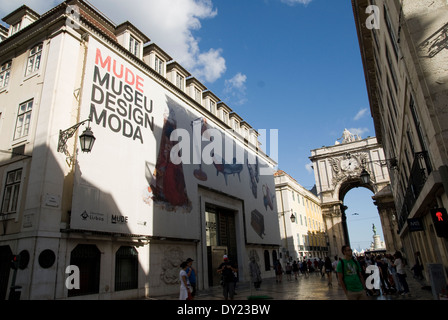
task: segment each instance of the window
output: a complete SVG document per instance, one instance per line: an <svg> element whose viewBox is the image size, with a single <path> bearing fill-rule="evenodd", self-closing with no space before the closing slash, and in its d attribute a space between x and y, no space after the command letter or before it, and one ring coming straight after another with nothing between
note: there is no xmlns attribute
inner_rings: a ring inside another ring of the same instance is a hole
<svg viewBox="0 0 448 320"><path fill-rule="evenodd" d="M410 98L409 107L411 111L414 126L416 130L418 139L420 144L420 150L424 151L427 150L425 141L424 140L423 135L423 131L422 126L417 113L417 107L414 100L413 96L411 94Z"/></svg>
<svg viewBox="0 0 448 320"><path fill-rule="evenodd" d="M195 86L194 91L194 97L195 101L198 101L196 102L201 103L201 99L202 95L201 91L197 88Z"/></svg>
<svg viewBox="0 0 448 320"><path fill-rule="evenodd" d="M390 72L392 76L394 86L396 94L398 91L398 79L396 74L395 69L393 65L389 52L387 44L385 47L385 51L388 65Z"/></svg>
<svg viewBox="0 0 448 320"><path fill-rule="evenodd" d="M11 65L11 61L10 61L8 62L7 62L2 65L1 64L0 75L0 89L1 89L7 86L9 82Z"/></svg>
<svg viewBox="0 0 448 320"><path fill-rule="evenodd" d="M155 71L160 74L163 75L163 60L161 60L156 54L155 59Z"/></svg>
<svg viewBox="0 0 448 320"><path fill-rule="evenodd" d="M393 46L395 57L396 55L396 59L398 59L398 51L399 51L397 39L394 32L392 24L387 7L384 4L384 17L386 22L387 28L391 42Z"/></svg>
<svg viewBox="0 0 448 320"><path fill-rule="evenodd" d="M116 254L115 275L115 291L134 289L138 288L138 253L134 247L127 246L123 246L118 250Z"/></svg>
<svg viewBox="0 0 448 320"><path fill-rule="evenodd" d="M244 138L247 140L249 140L249 129L245 128L244 129Z"/></svg>
<svg viewBox="0 0 448 320"><path fill-rule="evenodd" d="M71 252L70 259L70 264L75 265L79 268L80 274L80 285L79 289L70 289L68 292L68 296L76 296L99 293L100 275L100 267L101 253L95 245L80 244Z"/></svg>
<svg viewBox="0 0 448 320"><path fill-rule="evenodd" d="M239 121L235 120L234 121L234 129L238 134L239 132Z"/></svg>
<svg viewBox="0 0 448 320"><path fill-rule="evenodd" d="M179 89L183 90L184 88L184 77L180 75L180 74L176 72L176 85Z"/></svg>
<svg viewBox="0 0 448 320"><path fill-rule="evenodd" d="M30 127L31 115L33 103L33 99L29 101L24 103L19 106L15 132L14 137L14 139L18 139L20 138L28 135Z"/></svg>
<svg viewBox="0 0 448 320"><path fill-rule="evenodd" d="M216 114L216 103L214 101L210 100L210 112L214 114Z"/></svg>
<svg viewBox="0 0 448 320"><path fill-rule="evenodd" d="M137 56L139 56L139 54L140 42L134 38L135 37L130 36L129 47L129 51L133 54Z"/></svg>
<svg viewBox="0 0 448 320"><path fill-rule="evenodd" d="M414 135L412 133L410 127L408 124L407 133L406 131L408 142L410 146L412 154L416 153L415 152L414 144L412 136Z"/></svg>
<svg viewBox="0 0 448 320"><path fill-rule="evenodd" d="M264 259L265 271L267 271L271 270L271 266L270 259L269 251L267 250L265 250L264 253Z"/></svg>
<svg viewBox="0 0 448 320"><path fill-rule="evenodd" d="M22 169L18 169L13 171L8 172L7 175L3 197L1 214L5 214L10 213L14 213L17 211L18 197L19 194L22 175Z"/></svg>
<svg viewBox="0 0 448 320"><path fill-rule="evenodd" d="M223 109L222 114L223 119L222 119L224 123L228 125L228 118L229 114L225 111Z"/></svg>
<svg viewBox="0 0 448 320"><path fill-rule="evenodd" d="M43 45L39 44L34 47L30 50L30 54L28 59L26 71L25 75L27 76L39 70L40 66Z"/></svg>
<svg viewBox="0 0 448 320"><path fill-rule="evenodd" d="M19 30L20 32L21 26L21 22L20 22L16 23L16 24L12 26L12 30L11 35L12 35L18 32Z"/></svg>

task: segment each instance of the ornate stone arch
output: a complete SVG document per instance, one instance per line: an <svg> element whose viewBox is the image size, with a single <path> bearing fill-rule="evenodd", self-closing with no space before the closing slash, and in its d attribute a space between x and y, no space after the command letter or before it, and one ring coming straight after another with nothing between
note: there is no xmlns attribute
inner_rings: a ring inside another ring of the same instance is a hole
<svg viewBox="0 0 448 320"><path fill-rule="evenodd" d="M375 196L390 185L389 174L382 147L377 142L376 138L361 139L357 137L347 138L347 131L345 137L340 144L339 141L333 146L312 150L310 159L313 165L318 196L321 200L321 206L330 244L331 255L340 255L340 247L349 242L345 213L344 197L352 188L363 187L372 191ZM394 248L397 244L386 240L395 238L388 234L392 231L384 226L389 226L394 213L389 210L386 214L381 209L381 200L387 197L377 197L373 196L372 201L377 205L387 246ZM370 174L370 183L366 185L361 182L360 175L364 169Z"/></svg>

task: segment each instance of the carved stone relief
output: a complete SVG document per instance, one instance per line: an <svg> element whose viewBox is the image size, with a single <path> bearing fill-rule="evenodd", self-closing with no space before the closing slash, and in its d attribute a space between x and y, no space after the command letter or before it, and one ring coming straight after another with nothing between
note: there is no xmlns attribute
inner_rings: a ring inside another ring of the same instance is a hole
<svg viewBox="0 0 448 320"><path fill-rule="evenodd" d="M180 283L179 276L180 269L180 265L184 260L184 254L183 250L179 247L171 247L164 252L164 256L161 263L162 272L160 277L163 282L167 284L176 284Z"/></svg>
<svg viewBox="0 0 448 320"><path fill-rule="evenodd" d="M365 169L371 176L371 182L376 183L375 178L372 174L370 168L366 165L368 161L368 152L359 152L357 153L347 153L343 156L335 157L328 159L332 169L333 176L332 185L334 190L338 184L342 181L352 178L356 178L360 176L362 170Z"/></svg>

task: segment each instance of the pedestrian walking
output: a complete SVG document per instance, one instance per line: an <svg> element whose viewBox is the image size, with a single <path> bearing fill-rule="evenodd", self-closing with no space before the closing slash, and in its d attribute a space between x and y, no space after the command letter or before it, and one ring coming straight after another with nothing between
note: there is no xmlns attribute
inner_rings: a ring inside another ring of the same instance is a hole
<svg viewBox="0 0 448 320"><path fill-rule="evenodd" d="M383 255L378 255L375 259L375 260L380 272L380 279L383 293L386 294L390 292L391 287L391 283L390 285L389 280L388 269L387 264L382 256Z"/></svg>
<svg viewBox="0 0 448 320"><path fill-rule="evenodd" d="M291 281L292 279L292 267L290 263L288 261L286 264L285 271L287 278L288 281Z"/></svg>
<svg viewBox="0 0 448 320"><path fill-rule="evenodd" d="M235 266L229 259L227 255L223 255L223 261L220 265L217 270L218 273L221 274L222 278L223 295L225 300L229 300L227 299L233 300L235 292L235 277L234 273L237 272L237 268Z"/></svg>
<svg viewBox="0 0 448 320"><path fill-rule="evenodd" d="M401 252L397 251L394 255L395 260L394 260L393 264L396 268L398 279L403 289L402 295L406 295L410 293L408 284L406 280L406 272L404 268L403 258Z"/></svg>
<svg viewBox="0 0 448 320"><path fill-rule="evenodd" d="M318 264L318 268L321 275L321 278L324 278L325 274L326 274L324 266L325 265L325 261L320 258L319 259Z"/></svg>
<svg viewBox="0 0 448 320"><path fill-rule="evenodd" d="M395 259L391 254L387 254L386 256L386 260L388 264L388 270L391 276L391 280L390 278L389 280L394 288L396 293L402 293L403 291L402 287L398 278L396 268L393 263Z"/></svg>
<svg viewBox="0 0 448 320"><path fill-rule="evenodd" d="M182 262L180 266L181 269L179 273L180 287L179 300L185 300L189 299L190 296L191 298L190 285L187 274L186 270L188 266L186 262Z"/></svg>
<svg viewBox="0 0 448 320"><path fill-rule="evenodd" d="M342 252L344 256L339 262L337 267L338 277L341 286L346 296L347 300L363 300L367 299L365 289L366 291L365 283L364 279L362 275L362 271L361 267L357 261L353 259L352 250L347 244L342 247Z"/></svg>
<svg viewBox="0 0 448 320"><path fill-rule="evenodd" d="M339 259L337 255L335 255L334 258L334 260L332 264L332 268L335 275L337 282L338 280L338 275L336 271L337 266L339 261ZM339 286L339 281L338 284Z"/></svg>
<svg viewBox="0 0 448 320"><path fill-rule="evenodd" d="M258 264L255 259L255 257L251 257L250 259L249 268L250 275L252 283L253 283L256 290L259 290L262 280L260 268Z"/></svg>
<svg viewBox="0 0 448 320"><path fill-rule="evenodd" d="M331 261L331 259L327 256L325 259L324 266L325 274L327 275L328 287L332 287L332 275L333 267Z"/></svg>
<svg viewBox="0 0 448 320"><path fill-rule="evenodd" d="M275 273L276 277L276 282L279 283L282 281L282 277L283 273L284 272L281 264L279 260L277 260L274 266Z"/></svg>
<svg viewBox="0 0 448 320"><path fill-rule="evenodd" d="M192 267L192 264L194 260L190 258L189 258L185 261L187 262L187 266L186 273L187 271L188 278L191 288L191 294L193 298L195 297L197 288L196 283L197 276L197 272L195 268Z"/></svg>
<svg viewBox="0 0 448 320"><path fill-rule="evenodd" d="M312 266L312 263L310 259L309 258L307 262L306 265L307 263L308 274L312 273L314 270Z"/></svg>
<svg viewBox="0 0 448 320"><path fill-rule="evenodd" d="M313 272L316 272L315 274L317 275L315 276L320 276L318 275L322 272L319 269L319 263L316 258L313 261L313 265L314 267Z"/></svg>
<svg viewBox="0 0 448 320"><path fill-rule="evenodd" d="M306 279L309 275L308 266L306 261L302 261L301 264L301 273L305 275L305 277Z"/></svg>
<svg viewBox="0 0 448 320"><path fill-rule="evenodd" d="M296 260L294 260L292 266L292 270L294 274L295 280L298 280L299 265Z"/></svg>

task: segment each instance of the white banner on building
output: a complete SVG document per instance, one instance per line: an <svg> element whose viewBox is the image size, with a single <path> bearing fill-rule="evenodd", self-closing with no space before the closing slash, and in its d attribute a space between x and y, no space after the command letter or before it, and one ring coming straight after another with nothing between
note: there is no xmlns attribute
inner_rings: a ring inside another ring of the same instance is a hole
<svg viewBox="0 0 448 320"><path fill-rule="evenodd" d="M217 128L216 124L189 105L188 99L182 98L151 78L149 73L100 43L91 37L89 42L82 96L81 118L92 117L91 128L97 140L90 154L79 153L76 168L71 224L71 229L93 230L117 233L192 239L201 239L201 210L198 189L200 185L241 200L244 204L244 214L246 242L273 244L278 243L279 235L273 175L260 175L260 168L269 168L268 164L248 151L232 138L232 134Z"/></svg>

